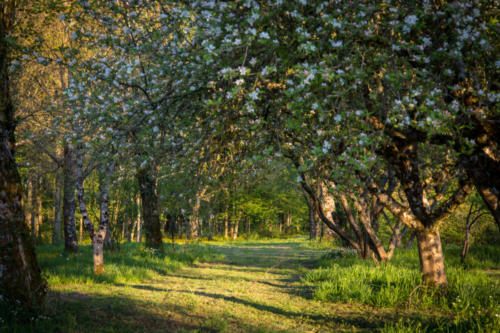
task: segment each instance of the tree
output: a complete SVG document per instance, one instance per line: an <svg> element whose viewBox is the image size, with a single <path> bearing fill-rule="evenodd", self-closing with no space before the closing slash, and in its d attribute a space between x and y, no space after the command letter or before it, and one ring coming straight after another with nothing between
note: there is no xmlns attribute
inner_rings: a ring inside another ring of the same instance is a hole
<svg viewBox="0 0 500 333"><path fill-rule="evenodd" d="M100 210L99 229L96 231L87 211L85 200L84 186L84 181L85 177L83 167L83 149L81 146L77 146L76 151L77 171L76 169L77 179L77 183L78 199L83 222L92 242L93 250L94 274L98 275L104 273L104 257L103 252L106 235L108 231L109 219L109 185L110 179L114 170L114 161L107 163L101 162L100 173L101 174L99 186L100 196Z"/></svg>
<svg viewBox="0 0 500 333"><path fill-rule="evenodd" d="M361 2L330 5L325 2L303 3L282 2L270 3L262 1L239 5L216 6L210 3L197 2L192 6L214 13L205 19L207 39L216 47L221 77L216 87L233 87L224 97L215 93L211 101L221 107L233 103L247 112L239 118L247 120L242 127L258 128L261 134L270 128L303 130L308 128L309 138L303 144L313 155L321 156L332 147L342 147L338 160L343 167L332 171L352 173L351 179L357 182L361 180L379 201L417 234L424 281L437 285L446 284L438 224L464 201L471 189L471 181L464 171L466 165L447 169L445 177L432 178L427 175L438 175L439 165L426 162L435 154L434 160L457 161L466 144L460 144L456 154L447 143L451 133L459 133L464 127L462 114L470 114L463 91L476 90L484 96L478 100L488 106L486 113L493 117L482 123L485 129L495 121L498 99L488 78L499 70L495 62L494 23L489 19L493 13L490 4L402 4L398 2L379 4ZM394 168L409 205L398 202L372 184L369 171L376 163L382 168ZM496 151L497 147L489 143L481 151ZM270 120L275 115L274 119L285 118L284 126ZM222 34L221 26L233 33L229 36ZM443 29L452 30L457 34L446 34ZM462 63L467 65L457 69L452 66ZM489 131L489 138L494 138L495 131ZM319 119L316 126L310 126L315 119ZM306 169L311 163L304 160ZM293 138L287 144L294 146Z"/></svg>
<svg viewBox="0 0 500 333"><path fill-rule="evenodd" d="M10 94L10 87L9 68L13 57L14 31L18 22L17 11L21 3L17 1L3 1L0 5L0 292L1 300L14 308L19 306L28 312L34 311L41 306L46 290L46 285L41 276L35 255L34 247L30 239L24 219L24 214L21 202L21 181L14 158L15 150L15 130L16 122L14 106Z"/></svg>

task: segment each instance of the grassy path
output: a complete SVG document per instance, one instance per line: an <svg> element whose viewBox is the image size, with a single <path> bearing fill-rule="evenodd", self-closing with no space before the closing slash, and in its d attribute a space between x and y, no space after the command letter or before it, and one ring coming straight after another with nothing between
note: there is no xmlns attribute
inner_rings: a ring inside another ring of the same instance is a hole
<svg viewBox="0 0 500 333"><path fill-rule="evenodd" d="M382 326L387 319L394 320L394 315L386 311L353 304L345 304L322 302L312 299L312 290L301 282L300 278L327 249L310 249L303 240L284 240L271 242L259 241L255 242L209 243L204 245L224 259L198 263L171 272L159 271L153 280L117 283L103 283L87 282L52 284L48 302L49 308L53 308L56 316L61 317L61 330L51 324L51 332L67 332L69 327L73 327L73 332L292 332L321 332L361 330L369 331Z"/></svg>

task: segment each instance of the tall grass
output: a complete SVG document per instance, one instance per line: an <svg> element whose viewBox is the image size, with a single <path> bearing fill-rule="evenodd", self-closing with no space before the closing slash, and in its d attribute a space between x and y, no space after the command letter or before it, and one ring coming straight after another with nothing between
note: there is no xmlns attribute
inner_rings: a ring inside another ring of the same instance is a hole
<svg viewBox="0 0 500 333"><path fill-rule="evenodd" d="M455 331L482 330L491 331L500 328L500 280L497 272L489 275L488 270L495 270L499 268L498 248L486 247L477 249L471 253L468 264L464 265L460 264L457 248L445 249L446 269L449 284L447 290L438 290L422 285L417 250L413 249L396 253L392 261L386 264L376 265L369 261L359 259L355 253L336 250L324 256L319 263L320 267L306 274L303 281L315 287L314 297L319 300L337 302L358 303L380 307L403 307L420 310L436 309L447 316L449 320L442 324L441 329ZM404 323L397 323L402 330Z"/></svg>
<svg viewBox="0 0 500 333"><path fill-rule="evenodd" d="M50 286L51 285L82 284L109 283L132 283L143 282L156 279L172 271L178 270L184 265L206 260L222 258L220 254L213 253L208 246L200 245L176 245L175 252L167 243L164 250L160 252L147 249L137 243L125 243L120 246L120 251L105 251L105 274L97 275L93 274L92 250L91 246L80 246L80 252L75 254L64 253L62 247L57 247L50 245L37 247L37 255L40 266Z"/></svg>

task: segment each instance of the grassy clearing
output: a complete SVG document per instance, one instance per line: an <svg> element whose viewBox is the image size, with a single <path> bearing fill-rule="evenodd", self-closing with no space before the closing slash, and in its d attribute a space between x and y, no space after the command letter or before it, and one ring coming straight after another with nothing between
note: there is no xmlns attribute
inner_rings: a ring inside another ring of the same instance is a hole
<svg viewBox="0 0 500 333"><path fill-rule="evenodd" d="M302 238L224 242L177 243L175 252L166 244L164 253L147 252L137 243L122 244L120 252L106 252L106 273L96 277L92 275L92 259L90 246L83 246L80 254L65 256L60 247L44 246L37 248L42 269L49 282L49 293L43 315L29 323L10 325L0 321L0 331L17 332L289 332L372 331L394 332L459 331L495 331L498 320L499 280L498 249L493 247L472 250L471 257L466 270L459 264L457 248L446 249L446 255L450 288L443 298L431 291L419 286L418 256L415 250L399 252L390 264L377 266L357 258L351 251L334 248L330 243L312 243Z"/></svg>
<svg viewBox="0 0 500 333"><path fill-rule="evenodd" d="M63 248L49 245L41 246L37 249L37 256L48 284L52 286L58 285L79 284L120 283L132 283L157 280L169 273L177 270L186 265L191 265L199 261L223 259L221 255L213 252L209 247L201 245L179 246L176 251L167 245L162 253L148 250L137 243L125 243L120 246L120 251L107 252L105 258L105 273L97 276L93 274L92 250L90 246L80 246L80 253L72 254L64 253Z"/></svg>
<svg viewBox="0 0 500 333"><path fill-rule="evenodd" d="M335 250L322 257L319 262L320 268L307 273L304 278L305 283L315 289L314 297L322 301L356 303L379 307L406 308L418 311L430 311L443 315L439 322L431 323L427 326L418 325L414 322L400 321L385 328L389 331L399 331L408 326L413 330L419 331L433 330L462 332L469 331L494 331L500 328L500 281L498 274L500 267L500 249L492 247L475 248L466 264L462 265L459 261L459 248L452 247L445 249L446 264L449 286L445 292L421 285L417 250L399 251L390 263L375 266L372 262L359 260L354 252L342 250Z"/></svg>

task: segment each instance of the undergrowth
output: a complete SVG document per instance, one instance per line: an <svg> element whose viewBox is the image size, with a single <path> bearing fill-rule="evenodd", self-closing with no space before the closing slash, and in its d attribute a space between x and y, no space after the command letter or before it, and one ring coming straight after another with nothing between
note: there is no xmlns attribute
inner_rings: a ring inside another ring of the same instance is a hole
<svg viewBox="0 0 500 333"><path fill-rule="evenodd" d="M489 274L487 270L498 270L499 264L498 248L486 247L472 250L468 263L464 265L460 263L456 248L445 249L446 267L448 286L445 291L422 285L417 250L398 251L389 263L376 265L372 261L359 259L355 252L337 249L323 256L318 263L319 267L305 275L304 282L315 287L314 297L319 300L335 302L358 303L380 307L405 308L423 311L434 310L445 315L448 320L437 323L431 323L427 326L416 326L412 323L399 322L393 326L386 327L386 331L405 331L404 327L424 331L431 330L463 332L468 331L496 331L500 326L500 281L496 274Z"/></svg>

